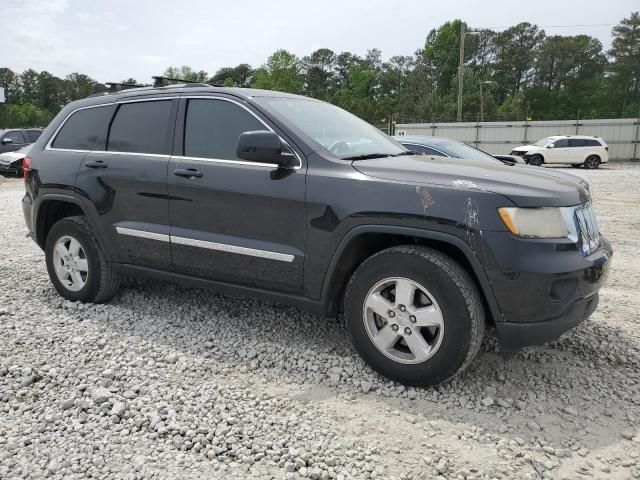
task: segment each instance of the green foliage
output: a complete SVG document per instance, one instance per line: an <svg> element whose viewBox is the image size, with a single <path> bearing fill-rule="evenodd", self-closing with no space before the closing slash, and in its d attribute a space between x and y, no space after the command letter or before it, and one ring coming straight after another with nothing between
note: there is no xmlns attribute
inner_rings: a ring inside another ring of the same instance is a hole
<svg viewBox="0 0 640 480"><path fill-rule="evenodd" d="M456 118L460 30L465 24L463 119L469 121L479 120L481 104L485 120L552 119L640 116L640 12L633 12L612 29L612 47L606 54L597 38L586 35L564 36L547 34L535 25L524 22L501 31L473 30L458 18L428 32L422 48L409 56L398 56L385 60L380 50L371 48L364 56L321 48L301 58L285 50L277 50L257 70L246 64L221 68L211 77L204 71L197 71L186 65L166 68L164 76L233 87L268 89L300 94L334 103L373 123L385 123L391 118L400 122L428 122L451 121ZM30 69L19 73L0 67L0 86L5 89L7 104L0 106L0 127L44 126L66 103L105 90L104 85L81 73L73 73L63 78ZM131 77L122 83L140 83Z"/></svg>
<svg viewBox="0 0 640 480"><path fill-rule="evenodd" d="M253 78L253 85L257 88L293 93L302 93L302 89L304 84L304 77L302 73L302 64L299 58L291 53L283 49L277 51L269 57L265 65L255 70Z"/></svg>

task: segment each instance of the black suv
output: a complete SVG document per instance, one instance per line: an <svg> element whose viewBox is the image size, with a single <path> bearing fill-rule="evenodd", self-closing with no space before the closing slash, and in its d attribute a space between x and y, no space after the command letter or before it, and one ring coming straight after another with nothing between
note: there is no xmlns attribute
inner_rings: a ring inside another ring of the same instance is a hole
<svg viewBox="0 0 640 480"><path fill-rule="evenodd" d="M22 203L31 236L45 252L48 272L57 291L67 300L104 303L116 293L120 276L140 275L288 303L329 318L343 312L355 346L370 366L385 376L408 384L423 385L443 382L469 365L478 352L487 325L495 326L504 352L551 340L587 318L598 305L598 291L606 278L612 252L609 243L599 234L588 191L577 182L556 178L541 171L476 160L451 160L415 154L358 118L328 103L279 92L185 84L159 88L148 87L93 97L70 104L52 121L24 161L26 192Z"/></svg>
<svg viewBox="0 0 640 480"><path fill-rule="evenodd" d="M0 130L0 153L10 152L15 151L35 142L40 136L43 130L41 129L31 128L33 129L18 129Z"/></svg>

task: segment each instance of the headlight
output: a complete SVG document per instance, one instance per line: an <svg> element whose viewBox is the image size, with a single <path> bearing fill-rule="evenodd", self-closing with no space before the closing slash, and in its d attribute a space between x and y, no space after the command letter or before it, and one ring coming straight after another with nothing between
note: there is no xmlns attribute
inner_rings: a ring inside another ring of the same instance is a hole
<svg viewBox="0 0 640 480"><path fill-rule="evenodd" d="M569 232L563 215L560 208L530 208L504 207L497 210L506 227L512 234L523 237L536 238L568 238Z"/></svg>

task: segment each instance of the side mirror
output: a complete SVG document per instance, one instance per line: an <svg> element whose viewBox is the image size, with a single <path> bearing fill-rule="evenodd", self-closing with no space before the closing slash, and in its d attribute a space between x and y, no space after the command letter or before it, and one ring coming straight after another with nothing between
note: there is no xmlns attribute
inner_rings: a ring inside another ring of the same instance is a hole
<svg viewBox="0 0 640 480"><path fill-rule="evenodd" d="M5 144L9 144L13 143L13 140L10 138L4 138L1 143L7 145Z"/></svg>
<svg viewBox="0 0 640 480"><path fill-rule="evenodd" d="M552 143L550 144L548 144L546 148L554 148L554 144Z"/></svg>
<svg viewBox="0 0 640 480"><path fill-rule="evenodd" d="M275 164L280 168L292 168L298 165L297 159L294 154L283 150L283 145L280 138L275 132L259 130L261 131L250 131L242 133L238 139L237 152L237 156L241 159L255 162Z"/></svg>

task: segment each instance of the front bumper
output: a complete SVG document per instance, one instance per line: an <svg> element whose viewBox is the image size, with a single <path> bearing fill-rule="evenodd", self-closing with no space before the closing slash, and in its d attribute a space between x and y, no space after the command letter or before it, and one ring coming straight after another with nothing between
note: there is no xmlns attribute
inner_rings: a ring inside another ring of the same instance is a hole
<svg viewBox="0 0 640 480"><path fill-rule="evenodd" d="M598 305L598 292L605 282L610 270L612 251L610 243L602 237L599 247L587 256L581 256L574 244L517 239L507 234L487 233L485 240L494 245L493 251L499 251L498 255L494 255L494 268L486 268L487 273L503 318L494 320L502 349L506 351L513 351L525 346L534 345L552 341L590 316ZM495 250L498 245L503 248Z"/></svg>
<svg viewBox="0 0 640 480"><path fill-rule="evenodd" d="M4 164L0 163L0 174L5 174L18 175L20 172L21 168L22 168L20 164Z"/></svg>

